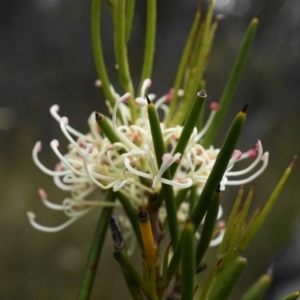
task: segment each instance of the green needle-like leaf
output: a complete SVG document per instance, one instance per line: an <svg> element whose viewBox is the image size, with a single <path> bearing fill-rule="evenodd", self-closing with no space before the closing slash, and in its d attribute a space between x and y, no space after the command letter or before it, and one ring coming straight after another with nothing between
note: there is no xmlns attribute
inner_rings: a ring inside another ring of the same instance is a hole
<svg viewBox="0 0 300 300"><path fill-rule="evenodd" d="M143 82L146 79L151 78L153 66L155 48L156 32L156 11L157 9L156 4L156 0L147 0L147 18L146 31L145 44L144 61L143 65L141 78L139 88L138 90L140 95Z"/></svg>
<svg viewBox="0 0 300 300"><path fill-rule="evenodd" d="M185 151L187 145L189 141L198 119L200 117L203 106L207 95L205 91L200 91L202 92L198 92L195 98L187 116L180 137L174 150L173 154L180 153L182 158ZM171 177L173 177L176 171L179 164L179 162L174 162L170 168L170 173Z"/></svg>
<svg viewBox="0 0 300 300"><path fill-rule="evenodd" d="M126 252L126 250L122 249L124 250L115 250L113 255L114 257L119 263L121 267L129 276L135 283L138 287L143 288L143 282L142 278L140 274L134 266L130 260Z"/></svg>
<svg viewBox="0 0 300 300"><path fill-rule="evenodd" d="M129 42L132 26L134 16L135 0L127 0L126 3L126 11L125 26L126 24L125 33L125 40L127 44Z"/></svg>
<svg viewBox="0 0 300 300"><path fill-rule="evenodd" d="M239 191L237 197L235 201L227 222L226 227L225 235L224 236L222 242L219 247L217 257L219 258L223 257L229 248L230 244L231 236L233 235L234 229L234 225L237 214L243 197L244 191L243 185Z"/></svg>
<svg viewBox="0 0 300 300"><path fill-rule="evenodd" d="M156 157L157 165L159 169L163 161L162 160L163 156L166 152L163 138L159 120L158 114L155 107L146 95L148 103L148 114L153 143ZM171 237L174 249L176 247L178 240L177 215L177 210L175 201L174 192L172 186L166 184L162 184L162 187L165 200L165 204L168 216L168 223ZM172 180L169 169L167 169L162 176L168 180Z"/></svg>
<svg viewBox="0 0 300 300"><path fill-rule="evenodd" d="M121 203L126 214L131 224L141 250L144 250L144 245L139 227L138 218L137 220L138 211L132 205L130 201L125 195L120 192L118 192L117 195L117 197Z"/></svg>
<svg viewBox="0 0 300 300"><path fill-rule="evenodd" d="M85 270L79 292L77 300L86 300L90 299L90 295L91 293L94 280L97 269L98 263L102 250L107 230L109 222L109 218L113 210L113 206L107 207L103 209L95 231L94 235L88 256ZM114 202L115 200L112 191L108 191L107 198L106 202Z"/></svg>
<svg viewBox="0 0 300 300"><path fill-rule="evenodd" d="M115 105L116 100L110 88L110 82L107 73L103 56L101 36L101 24L100 20L101 16L101 0L92 0L91 19L91 34L92 40L93 52L97 73L101 81L104 93L112 107Z"/></svg>
<svg viewBox="0 0 300 300"><path fill-rule="evenodd" d="M300 292L295 292L282 298L279 300L295 300L299 298L300 296Z"/></svg>
<svg viewBox="0 0 300 300"><path fill-rule="evenodd" d="M143 297L139 288L136 284L134 280L132 279L131 278L129 274L121 267L121 270L127 286L129 291L132 298L132 300L144 300L144 297Z"/></svg>
<svg viewBox="0 0 300 300"><path fill-rule="evenodd" d="M168 267L169 255L171 247L172 244L170 243L166 249L163 260L163 265L161 281L160 291L161 295L161 299L165 299L166 298L167 286L167 273Z"/></svg>
<svg viewBox="0 0 300 300"><path fill-rule="evenodd" d="M194 296L195 276L196 267L195 269L195 259L194 236L194 228L193 223L187 222L183 230L182 234L181 267L181 299L188 300L193 300Z"/></svg>
<svg viewBox="0 0 300 300"><path fill-rule="evenodd" d="M259 300L263 299L264 296L272 282L272 277L268 274L263 274L249 289L244 295L241 299L242 300Z"/></svg>
<svg viewBox="0 0 300 300"><path fill-rule="evenodd" d="M120 81L125 91L130 93L131 97L128 103L131 111L132 121L136 120L138 111L136 106L134 102L134 91L132 82L130 74L128 58L126 36L125 32L126 28L125 17L126 5L126 1L118 0L116 3L115 13L114 17L115 29L115 45L116 57L118 65L118 70Z"/></svg>
<svg viewBox="0 0 300 300"><path fill-rule="evenodd" d="M269 214L279 195L282 189L292 170L296 160L296 156L292 161L289 166L284 173L273 192L267 202L265 206L261 211L261 212L255 219L250 222L242 238L240 245L240 251L244 250L250 241L256 233Z"/></svg>
<svg viewBox="0 0 300 300"><path fill-rule="evenodd" d="M197 229L201 222L206 212L213 194L221 180L225 172L237 142L245 121L246 115L245 110L243 110L235 117L224 141L220 151L217 157L214 165L209 176L198 201L191 217L191 221L193 221L195 225L195 229Z"/></svg>
<svg viewBox="0 0 300 300"><path fill-rule="evenodd" d="M187 39L181 58L178 68L176 76L175 83L174 81L173 94L170 103L170 109L167 118L167 124L168 124L172 123L172 119L175 111L177 107L178 91L181 88L184 75L185 71L188 61L190 53L192 48L199 24L201 15L200 8L201 7L199 7L194 18L194 20Z"/></svg>
<svg viewBox="0 0 300 300"><path fill-rule="evenodd" d="M210 41L210 30L213 13L214 0L210 0L209 2L207 11L205 17L202 41L201 43L200 52L198 56L196 65L191 78L188 80L184 96L177 113L174 118L174 122L177 124L182 124L187 114L195 94L197 93L197 90L202 79L203 73L205 69L207 56L209 51Z"/></svg>
<svg viewBox="0 0 300 300"><path fill-rule="evenodd" d="M251 22L246 32L244 39L241 44L239 52L230 75L225 87L224 91L221 97L218 110L215 117L204 138L203 142L203 146L206 148L213 144L215 138L221 126L237 86L250 49L255 35L259 20L255 17Z"/></svg>
<svg viewBox="0 0 300 300"><path fill-rule="evenodd" d="M234 260L228 268L223 270L220 274L217 275L205 298L200 298L201 300L203 299L216 300L226 300L236 283L247 264L247 260L245 258L239 257L238 258Z"/></svg>
<svg viewBox="0 0 300 300"><path fill-rule="evenodd" d="M200 264L209 246L214 230L219 210L220 196L220 192L218 189L213 195L211 202L211 203L208 208L207 213L205 217L205 221L203 227L200 240L197 246L196 255L196 265Z"/></svg>
<svg viewBox="0 0 300 300"><path fill-rule="evenodd" d="M104 134L109 140L112 144L117 142L120 143L121 143L121 141L119 137L115 131L111 123L104 115L99 113L95 113L95 115L96 121L100 128ZM124 149L120 149L118 153L122 154L126 152Z"/></svg>

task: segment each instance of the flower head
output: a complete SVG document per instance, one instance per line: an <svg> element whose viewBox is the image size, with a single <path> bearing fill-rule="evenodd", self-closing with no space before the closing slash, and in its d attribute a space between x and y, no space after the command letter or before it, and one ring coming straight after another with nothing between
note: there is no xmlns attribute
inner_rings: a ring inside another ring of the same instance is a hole
<svg viewBox="0 0 300 300"><path fill-rule="evenodd" d="M140 97L135 98L135 104L139 106L140 117L132 124L130 112L126 104L130 97L129 92L117 98L116 103L112 110L112 119L105 118L116 137L113 143L100 127L104 115L92 113L88 121L90 131L86 134L81 133L70 126L67 118L59 116L59 107L55 105L51 107L50 113L59 124L62 131L70 143L66 154L62 154L59 149L59 142L55 139L49 144L60 161L53 170L48 168L41 163L37 155L42 149L42 145L39 140L33 148L33 159L37 166L45 173L53 177L54 183L61 189L70 193L70 197L64 199L61 205L51 203L43 190L39 191L40 197L44 204L51 209L63 211L70 219L62 225L52 228L42 226L37 224L33 213L27 213L31 224L38 229L46 231L56 231L61 230L86 214L96 207L107 205L106 202L90 199L92 193L98 188L104 191L110 189L123 194L128 197L134 207L138 208L147 206L149 195L160 192L161 184L170 185L174 187L175 194L182 189L196 185L199 196L215 163L219 150L211 146L206 149L201 145L201 141L212 122L218 107L216 102L210 104L211 112L202 130L198 131L195 126L184 153L173 153L183 129L181 125L169 127L165 124L169 108L167 103L171 97L172 90L160 98L154 103L156 109L162 112L160 125L164 141L167 146L168 152L163 155L161 167L157 165L153 143L146 106L145 92L151 85L151 79L146 79L143 84ZM255 148L243 153L238 150L234 151L220 185L223 191L227 185L239 185L247 183L256 178L266 167L268 163L268 152L263 153L262 143L258 141ZM174 162L179 163L174 176L171 180L163 177L165 172ZM237 171L232 170L233 166L246 159L252 159L250 165L244 169ZM185 210L184 205L179 208L179 215ZM155 95L149 94L150 101L155 100ZM123 117L122 123L118 117L118 113ZM183 91L178 91L179 97L183 95ZM164 213L159 214L163 220ZM120 205L118 203L108 205ZM256 172L252 172L256 168Z"/></svg>

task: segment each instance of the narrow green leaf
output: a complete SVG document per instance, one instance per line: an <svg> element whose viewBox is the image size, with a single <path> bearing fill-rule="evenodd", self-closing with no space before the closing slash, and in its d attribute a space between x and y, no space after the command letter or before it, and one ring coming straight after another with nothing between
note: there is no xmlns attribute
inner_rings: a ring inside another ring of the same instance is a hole
<svg viewBox="0 0 300 300"><path fill-rule="evenodd" d="M230 240L234 230L234 225L235 219L243 197L244 191L244 187L242 186L239 190L239 191L230 214L226 225L226 230L222 242L219 247L217 257L220 258L224 256L228 249L230 244Z"/></svg>
<svg viewBox="0 0 300 300"><path fill-rule="evenodd" d="M213 285L211 286L205 299L214 300L226 300L239 278L241 274L245 268L247 264L247 260L245 258L239 257L237 259L233 261L231 265L220 274L219 275L215 280Z"/></svg>
<svg viewBox="0 0 300 300"><path fill-rule="evenodd" d="M272 277L268 274L263 274L247 291L243 296L241 299L242 300L259 300L263 299L264 296L272 282Z"/></svg>
<svg viewBox="0 0 300 300"><path fill-rule="evenodd" d="M103 133L109 140L112 144L117 143L115 142L121 143L121 141L119 137L115 131L112 125L108 119L102 114L96 112L95 114L95 118L98 125L102 131ZM122 154L126 152L124 149L120 149L118 153Z"/></svg>
<svg viewBox="0 0 300 300"><path fill-rule="evenodd" d="M157 9L156 4L156 0L147 0L147 16L146 31L145 42L144 59L141 78L138 90L140 94L143 83L145 79L151 78L152 74L153 65L155 48L156 32L156 11Z"/></svg>
<svg viewBox="0 0 300 300"><path fill-rule="evenodd" d="M125 33L125 40L127 44L129 42L132 26L134 15L135 4L135 0L127 0L126 3L126 11L125 26L126 24Z"/></svg>
<svg viewBox="0 0 300 300"><path fill-rule="evenodd" d="M132 300L144 300L144 297L143 297L141 292L139 288L136 284L133 279L132 280L130 276L121 266L121 270L127 286L129 291L132 298Z"/></svg>
<svg viewBox="0 0 300 300"><path fill-rule="evenodd" d="M199 242L197 246L196 255L196 265L200 264L209 246L214 230L219 210L220 198L220 190L218 189L213 195L211 202L209 206L206 214L204 223Z"/></svg>
<svg viewBox="0 0 300 300"><path fill-rule="evenodd" d="M201 113L205 100L207 96L206 92L203 90L199 92L198 92L187 115L180 137L178 141L174 150L173 154L180 153L182 158L184 154L187 145L189 141L198 119L200 117ZM178 167L180 162L176 162L171 165L170 169L170 173L171 177L173 177Z"/></svg>
<svg viewBox="0 0 300 300"><path fill-rule="evenodd" d="M125 91L130 93L131 96L128 104L130 108L133 123L137 117L138 109L134 102L134 91L132 82L130 74L128 58L127 50L127 46L125 32L126 27L125 20L126 1L121 0L117 0L116 3L114 19L115 27L115 45L116 57L118 65L118 69L119 77L121 83Z"/></svg>
<svg viewBox="0 0 300 300"><path fill-rule="evenodd" d="M167 118L167 123L169 126L171 122L172 123L173 116L175 111L177 107L178 92L181 87L185 71L189 57L195 37L200 20L201 17L200 6L199 6L194 18L188 37L184 48L178 68L175 80L173 87L173 93L172 98L170 102L170 109Z"/></svg>
<svg viewBox="0 0 300 300"><path fill-rule="evenodd" d="M101 0L92 0L91 17L91 36L92 42L93 52L97 73L102 84L103 91L109 102L112 107L113 107L116 101L115 97L112 92L110 88L110 82L108 77L106 68L103 55L102 47L101 34L101 24L100 20L101 16Z"/></svg>
<svg viewBox="0 0 300 300"><path fill-rule="evenodd" d="M109 222L109 218L113 210L113 206L107 207L102 210L95 232L93 238L91 246L89 252L85 269L78 296L77 300L86 300L90 299L90 297L99 260L102 250L107 230ZM106 202L114 202L115 200L112 191L108 191Z"/></svg>
<svg viewBox="0 0 300 300"><path fill-rule="evenodd" d="M138 287L143 288L143 281L141 276L130 260L125 250L115 250L113 255L120 265L120 266L128 275L134 282Z"/></svg>
<svg viewBox="0 0 300 300"><path fill-rule="evenodd" d="M182 242L182 234L181 236L177 246L174 251L173 255L169 264L167 272L167 283L166 288L167 288L176 272L178 268L180 262L181 256Z"/></svg>
<svg viewBox="0 0 300 300"><path fill-rule="evenodd" d="M191 221L193 221L197 230L207 210L208 206L213 194L221 180L226 169L235 147L242 129L245 121L246 115L245 111L243 109L234 119L225 139L216 159L215 163L204 187L191 217Z"/></svg>
<svg viewBox="0 0 300 300"><path fill-rule="evenodd" d="M193 211L198 197L197 192L198 186L196 185L194 185L190 188L191 192L188 200L190 205L189 208L189 214L191 215Z"/></svg>
<svg viewBox="0 0 300 300"><path fill-rule="evenodd" d="M254 184L248 194L248 195L244 205L240 207L240 208L234 221L233 228L232 229L231 235L229 238L229 250L233 251L238 248L240 241L241 238L246 227L247 216L250 205L252 201L254 190Z"/></svg>
<svg viewBox="0 0 300 300"><path fill-rule="evenodd" d="M175 196L175 201L177 209L179 208L181 204L185 201L187 195L190 189L188 188L184 189L182 189L178 191L176 197Z"/></svg>
<svg viewBox="0 0 300 300"><path fill-rule="evenodd" d="M162 161L163 156L166 152L163 138L158 115L158 114L154 106L146 95L148 103L148 114L153 143L155 152L158 169L161 167ZM177 210L175 201L174 192L172 186L166 184L162 184L162 188L164 196L166 209L168 216L168 223L173 246L175 248L177 244L178 240L177 214ZM168 180L171 180L170 172L168 168L162 176Z"/></svg>
<svg viewBox="0 0 300 300"><path fill-rule="evenodd" d="M300 292L295 292L282 298L279 300L295 300L299 298L300 296Z"/></svg>
<svg viewBox="0 0 300 300"><path fill-rule="evenodd" d="M119 201L120 201L127 216L128 217L132 227L132 229L134 232L137 239L139 245L142 251L144 250L144 246L141 234L139 227L138 218L137 219L138 211L132 205L130 201L125 195L120 192L117 192L117 197Z"/></svg>
<svg viewBox="0 0 300 300"><path fill-rule="evenodd" d="M167 285L167 273L168 267L169 255L172 243L170 243L167 247L164 255L163 262L163 267L162 271L161 284L160 288L161 292L161 299L166 299Z"/></svg>
<svg viewBox="0 0 300 300"><path fill-rule="evenodd" d="M250 49L255 35L259 20L255 17L251 22L247 30L244 38L240 47L237 57L221 98L219 104L219 108L214 119L205 136L202 145L206 148L213 144L215 138L221 126L237 86Z"/></svg>
<svg viewBox="0 0 300 300"><path fill-rule="evenodd" d="M183 230L182 234L181 267L181 299L189 300L193 300L194 296L195 278L195 258L194 235L194 228L193 223L187 222Z"/></svg>
<svg viewBox="0 0 300 300"><path fill-rule="evenodd" d="M214 0L210 0L209 2L207 11L205 17L205 22L203 35L201 44L200 51L194 71L191 78L188 80L183 99L178 110L176 116L175 114L174 120L175 124L182 124L188 112L188 110L196 93L200 83L202 79L203 73L205 69L205 64L209 48L210 34L210 30L213 13Z"/></svg>
<svg viewBox="0 0 300 300"><path fill-rule="evenodd" d="M267 202L265 206L257 217L256 219L251 222L249 222L249 224L242 238L240 246L241 251L245 249L245 248L256 233L263 223L269 214L278 197L290 174L296 161L296 157L294 157L294 158L284 173Z"/></svg>

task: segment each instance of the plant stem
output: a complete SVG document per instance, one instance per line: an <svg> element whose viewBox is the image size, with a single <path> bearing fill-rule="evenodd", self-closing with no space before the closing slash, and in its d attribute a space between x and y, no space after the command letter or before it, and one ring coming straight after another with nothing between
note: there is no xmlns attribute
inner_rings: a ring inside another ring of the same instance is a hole
<svg viewBox="0 0 300 300"><path fill-rule="evenodd" d="M78 300L88 300L90 297L98 264L99 259L101 254L107 230L110 216L113 210L113 206L107 207L103 209L98 222L94 235L87 259L86 267L81 285L79 291ZM107 202L114 202L115 200L112 190L109 190L107 196Z"/></svg>
<svg viewBox="0 0 300 300"><path fill-rule="evenodd" d="M101 21L100 23L101 15L101 0L92 0L91 21L91 36L92 42L93 52L97 73L102 84L103 91L109 102L112 107L113 107L116 101L115 97L112 92L110 88L110 82L108 77L104 60L103 56L101 36Z"/></svg>
<svg viewBox="0 0 300 300"><path fill-rule="evenodd" d="M156 0L147 0L147 22L145 44L144 61L143 66L142 73L138 90L140 94L144 79L151 78L153 66L154 54L155 50L156 28Z"/></svg>

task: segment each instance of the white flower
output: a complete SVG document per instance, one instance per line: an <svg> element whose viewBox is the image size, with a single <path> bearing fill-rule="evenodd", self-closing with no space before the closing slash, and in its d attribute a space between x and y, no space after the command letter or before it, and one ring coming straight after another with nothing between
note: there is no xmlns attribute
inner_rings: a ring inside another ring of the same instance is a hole
<svg viewBox="0 0 300 300"><path fill-rule="evenodd" d="M110 122L120 141L112 144L109 140L100 130L93 112L88 122L91 131L87 134L83 134L71 127L68 123L68 118L59 116L59 107L55 105L51 107L50 112L53 117L59 124L62 131L70 143L67 154L62 154L59 149L59 143L55 139L49 144L60 161L54 170L45 167L38 158L38 154L42 149L41 142L37 142L33 150L33 159L37 166L45 173L53 177L54 182L60 189L70 192L70 197L64 199L61 205L50 203L44 190L40 190L40 197L45 205L51 209L63 211L69 218L66 223L54 228L46 227L35 223L35 216L32 212L28 212L29 220L34 227L42 231L53 232L61 230L88 213L95 207L110 205L120 206L119 202L107 204L106 202L90 199L90 195L98 188L102 190L113 189L113 191L122 193L129 198L133 206L137 208L147 205L148 196L157 192L161 189L161 183L172 185L176 194L181 189L197 185L200 194L212 169L219 151L212 146L205 150L199 142L204 136L213 120L217 107L216 103L211 103L211 113L205 125L201 131L194 129L184 153L173 153L183 128L182 126L166 127L165 118L169 109L167 103L171 97L171 92L158 99L154 104L156 108L162 112L161 128L166 145L169 152L164 154L160 168L157 166L146 106L145 91L152 85L149 79L144 82L140 97L135 100L140 110L140 117L132 125L130 111L126 104L130 97L129 92L121 97L113 91L116 97L116 103L112 111L112 118ZM250 182L263 172L268 163L268 152L263 153L263 149L260 141L258 141L255 148L243 153L239 150L235 150L220 184L223 191L227 185L240 185ZM180 163L173 180L168 180L163 177L164 171L180 158ZM252 162L247 168L237 171L232 171L233 166L248 158L253 158ZM117 115L119 110L123 117L123 125L119 121ZM155 95L149 94L151 101L155 99ZM179 210L179 216L183 209L182 205ZM160 215L163 220L163 213L162 207ZM184 91L179 91L180 96ZM261 167L257 167L261 161ZM256 172L252 172L256 167Z"/></svg>

